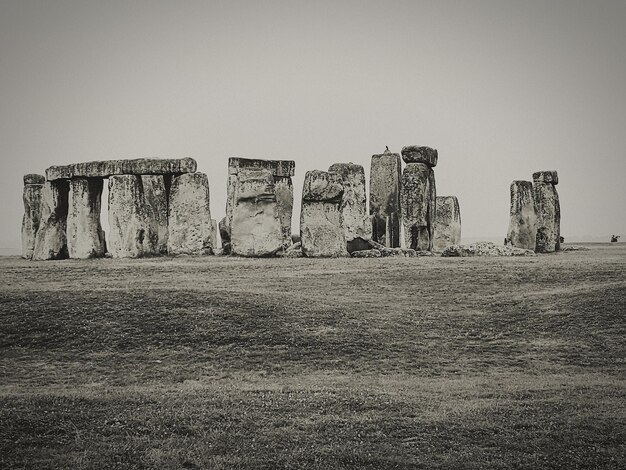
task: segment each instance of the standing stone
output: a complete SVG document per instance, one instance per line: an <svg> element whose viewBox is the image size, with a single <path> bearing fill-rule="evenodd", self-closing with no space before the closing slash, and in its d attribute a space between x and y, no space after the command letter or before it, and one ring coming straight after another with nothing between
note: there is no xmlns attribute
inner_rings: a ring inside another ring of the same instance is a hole
<svg viewBox="0 0 626 470"><path fill-rule="evenodd" d="M217 249L218 233L219 230L217 221L215 219L211 219L211 245L214 251Z"/></svg>
<svg viewBox="0 0 626 470"><path fill-rule="evenodd" d="M428 147L409 146L402 149L402 157L407 164L403 173L401 195L401 206L405 243L405 247L419 251L432 251L434 240L434 226L436 215L436 188L433 168L437 163L438 155L436 150Z"/></svg>
<svg viewBox="0 0 626 470"><path fill-rule="evenodd" d="M372 154L370 176L370 213L372 217L372 239L390 248L400 247L400 192L402 175L400 155L396 153L391 153L387 150L382 154Z"/></svg>
<svg viewBox="0 0 626 470"><path fill-rule="evenodd" d="M167 244L168 254L212 254L210 201L209 186L207 175L203 173L187 173L173 178L169 195L169 227Z"/></svg>
<svg viewBox="0 0 626 470"><path fill-rule="evenodd" d="M344 229L344 237L349 251L354 251L350 249L354 244L371 239L371 222L367 212L367 206L365 182L365 174L363 166L350 163L338 163L330 166L329 172L339 174L342 179L342 184L344 190L340 204L341 224Z"/></svg>
<svg viewBox="0 0 626 470"><path fill-rule="evenodd" d="M293 187L291 178L294 174L295 168L295 162L290 160L273 160L251 159L236 157L230 157L229 162L227 189L226 216L220 230L222 237L222 247L225 254L230 252L232 245L229 237L232 231L233 209L236 204L236 190L238 183L238 174L245 170L269 170L274 180L274 188L276 203L276 210L281 223L281 230L284 248L291 246L291 230L293 203Z"/></svg>
<svg viewBox="0 0 626 470"><path fill-rule="evenodd" d="M41 194L41 215L39 228L36 235L34 250L32 259L37 260L52 260L68 258L68 252L66 230L68 213L69 183L67 179L44 183Z"/></svg>
<svg viewBox="0 0 626 470"><path fill-rule="evenodd" d="M262 168L250 168L248 169L239 169L234 190L234 205L232 209L232 217L230 237L231 253L240 256L255 257L272 256L284 247L284 238L277 201L274 178L270 170Z"/></svg>
<svg viewBox="0 0 626 470"><path fill-rule="evenodd" d="M157 255L167 253L168 224L167 219L167 197L164 179L162 175L118 175L109 177L109 192L108 211L110 231L109 236L109 251L114 258L131 258Z"/></svg>
<svg viewBox="0 0 626 470"><path fill-rule="evenodd" d="M541 253L546 253L560 250L560 206L559 197L556 188L558 181L558 176L556 171L545 171L533 173L533 190L535 209L537 220L536 244L535 251Z"/></svg>
<svg viewBox="0 0 626 470"><path fill-rule="evenodd" d="M32 259L35 245L36 235L40 225L42 206L41 198L42 196L42 190L45 179L42 175L36 175L33 174L24 176L23 202L24 204L24 215L22 221L21 235L22 243L22 257L26 259Z"/></svg>
<svg viewBox="0 0 626 470"><path fill-rule="evenodd" d="M222 247L222 254L227 255L231 253L231 237L230 226L227 217L225 217L220 220L219 224L219 228L220 236Z"/></svg>
<svg viewBox="0 0 626 470"><path fill-rule="evenodd" d="M67 218L67 244L70 258L83 259L102 257L106 254L105 236L100 223L101 205L101 197L103 186L103 178L75 178L70 181L69 204L69 210Z"/></svg>
<svg viewBox="0 0 626 470"><path fill-rule="evenodd" d="M461 238L461 220L459 203L457 197L453 196L437 196L436 201L435 236L433 247L435 251L442 252L447 246L460 244Z"/></svg>
<svg viewBox="0 0 626 470"><path fill-rule="evenodd" d="M306 173L303 187L302 204L300 224L300 231L303 255L310 257L339 257L348 256L340 207L344 190L342 176L336 173L314 170Z"/></svg>
<svg viewBox="0 0 626 470"><path fill-rule="evenodd" d="M537 224L537 219L533 191L533 183L528 181L512 181L510 188L511 199L510 206L510 221L507 236L507 245L530 250L535 250L536 246Z"/></svg>

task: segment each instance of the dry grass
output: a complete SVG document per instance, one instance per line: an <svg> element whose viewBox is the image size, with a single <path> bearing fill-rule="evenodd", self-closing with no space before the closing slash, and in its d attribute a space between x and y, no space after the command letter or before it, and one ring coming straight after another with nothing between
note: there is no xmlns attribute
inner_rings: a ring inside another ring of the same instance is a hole
<svg viewBox="0 0 626 470"><path fill-rule="evenodd" d="M626 318L626 244L592 246L592 250L526 258L459 259L429 258L410 259L258 260L213 257L45 262L35 263L12 258L0 258L0 468L487 468L621 468L626 460Z"/></svg>

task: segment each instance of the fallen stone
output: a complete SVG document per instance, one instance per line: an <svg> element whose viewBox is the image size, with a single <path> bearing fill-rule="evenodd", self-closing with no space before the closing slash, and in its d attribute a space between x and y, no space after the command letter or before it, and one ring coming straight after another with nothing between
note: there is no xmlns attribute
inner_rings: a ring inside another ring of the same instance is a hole
<svg viewBox="0 0 626 470"><path fill-rule="evenodd" d="M536 226L536 243L535 250L539 253L548 253L560 250L560 206L559 197L555 186L551 183L544 183L537 181L533 181L533 193L536 217L537 217Z"/></svg>
<svg viewBox="0 0 626 470"><path fill-rule="evenodd" d="M203 173L189 173L173 177L169 197L169 227L167 243L168 253L174 255L187 254L191 255L206 254L212 254L210 199L209 185L207 176Z"/></svg>
<svg viewBox="0 0 626 470"><path fill-rule="evenodd" d="M130 258L159 255L167 253L168 222L167 217L167 197L164 179L162 175L117 175L109 178L109 198L108 202L109 232L109 251L114 258Z"/></svg>
<svg viewBox="0 0 626 470"><path fill-rule="evenodd" d="M367 212L367 200L365 184L365 174L363 166L350 163L338 163L330 166L329 173L335 173L341 176L343 189L343 194L339 208L341 213L341 224L344 229L344 237L347 243L357 238L366 239L371 239L371 224L369 216Z"/></svg>
<svg viewBox="0 0 626 470"><path fill-rule="evenodd" d="M558 175L557 171L541 171L533 173L533 182L540 183L547 183L555 185L559 184L558 183Z"/></svg>
<svg viewBox="0 0 626 470"><path fill-rule="evenodd" d="M45 176L37 174L26 174L28 175L24 175L23 179L24 185L31 185L33 184L38 185L43 185L45 182Z"/></svg>
<svg viewBox="0 0 626 470"><path fill-rule="evenodd" d="M75 259L84 259L104 257L106 250L105 235L100 223L101 207L101 198L103 186L103 178L75 178L70 180L69 201L67 220L67 244L69 257Z"/></svg>
<svg viewBox="0 0 626 470"><path fill-rule="evenodd" d="M490 242L479 242L474 244L464 245L453 245L445 248L442 254L442 257L463 257L486 256L533 256L535 255L534 251L507 246L496 245Z"/></svg>
<svg viewBox="0 0 626 470"><path fill-rule="evenodd" d="M358 237L351 240L347 241L346 246L348 253L351 253L355 251L361 251L370 249L372 247L369 242L369 240L359 237ZM376 244L379 245L381 244Z"/></svg>
<svg viewBox="0 0 626 470"><path fill-rule="evenodd" d="M26 175L24 178L25 185L23 191L24 214L22 220L21 232L22 250L22 257L26 259L32 259L35 246L36 234L39 228L42 214L42 195L43 183L30 183L30 181L42 181L43 177L39 175Z"/></svg>
<svg viewBox="0 0 626 470"><path fill-rule="evenodd" d="M382 256L381 251L380 251L376 249L369 249L371 250L367 250L355 251L351 253L351 257L358 258L378 258Z"/></svg>
<svg viewBox="0 0 626 470"><path fill-rule="evenodd" d="M388 247L400 247L400 192L402 175L401 168L401 158L399 154L387 151L382 154L372 155L370 173L370 200L369 204L372 227L372 239Z"/></svg>
<svg viewBox="0 0 626 470"><path fill-rule="evenodd" d="M325 172L314 170L306 173L304 181L300 225L300 231L303 254L308 257L339 257L348 256L344 230L342 226L340 206L343 193L342 177L336 173Z"/></svg>
<svg viewBox="0 0 626 470"><path fill-rule="evenodd" d="M422 163L408 163L405 168L403 174L401 194L401 212L403 216L405 247L420 251L433 251L434 227L436 204L436 189L433 169Z"/></svg>
<svg viewBox="0 0 626 470"><path fill-rule="evenodd" d="M537 223L533 191L533 183L526 181L513 181L510 188L511 197L510 210L510 221L507 235L506 244L519 248L534 250L536 246Z"/></svg>
<svg viewBox="0 0 626 470"><path fill-rule="evenodd" d="M414 249L394 248L389 248L385 247L379 250L383 257L417 257L417 253Z"/></svg>
<svg viewBox="0 0 626 470"><path fill-rule="evenodd" d="M578 251L590 251L589 247L574 245L568 245L561 248L561 251L567 252Z"/></svg>
<svg viewBox="0 0 626 470"><path fill-rule="evenodd" d="M235 203L232 214L231 231L231 253L238 256L255 257L262 257L273 256L280 250L284 249L284 237L279 213L276 200L274 178L270 170L261 168L239 169L235 189Z"/></svg>
<svg viewBox="0 0 626 470"><path fill-rule="evenodd" d="M438 151L429 147L421 146L404 146L401 152L404 163L420 163L425 164L432 168L436 166L438 161Z"/></svg>
<svg viewBox="0 0 626 470"><path fill-rule="evenodd" d="M447 246L461 243L461 219L459 202L456 196L438 196L436 199L436 214L434 228L434 237L433 249L438 252L442 252Z"/></svg>
<svg viewBox="0 0 626 470"><path fill-rule="evenodd" d="M68 209L69 183L65 181L44 182L41 193L41 214L39 227L37 231L32 259L35 260L51 260L64 259L68 258L67 238L66 233Z"/></svg>
<svg viewBox="0 0 626 470"><path fill-rule="evenodd" d="M197 168L197 162L192 158L184 158L180 159L141 159L119 160L96 161L79 163L61 166L51 166L46 171L46 180L51 181L60 179L83 178L107 178L114 175L131 174L135 175L164 174L172 174L177 175L185 173L194 173Z"/></svg>
<svg viewBox="0 0 626 470"><path fill-rule="evenodd" d="M382 250L386 246L373 240L367 240L367 243L369 248Z"/></svg>

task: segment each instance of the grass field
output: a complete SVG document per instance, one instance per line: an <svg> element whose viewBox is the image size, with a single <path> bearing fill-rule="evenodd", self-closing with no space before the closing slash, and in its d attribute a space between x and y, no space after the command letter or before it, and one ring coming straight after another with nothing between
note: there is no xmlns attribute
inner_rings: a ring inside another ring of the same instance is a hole
<svg viewBox="0 0 626 470"><path fill-rule="evenodd" d="M243 259L219 257L39 262L0 257L0 468L373 468L529 468L626 468L626 244L590 245L591 250L525 258L297 259Z"/></svg>

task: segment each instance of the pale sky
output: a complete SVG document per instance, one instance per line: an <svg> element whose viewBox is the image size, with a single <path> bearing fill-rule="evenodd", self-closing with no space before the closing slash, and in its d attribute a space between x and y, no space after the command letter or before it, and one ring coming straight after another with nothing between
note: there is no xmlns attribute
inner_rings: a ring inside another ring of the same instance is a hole
<svg viewBox="0 0 626 470"><path fill-rule="evenodd" d="M296 218L299 213L301 188L306 170L328 168L332 163L353 161L369 169L371 154L382 152L387 144L396 153L405 145L426 145L439 149L439 164L435 169L438 195L458 195L461 207L464 237L505 237L508 225L510 181L530 178L535 170L559 170L563 234L566 238L626 234L626 1L551 0L535 1L256 1L176 1L0 0L0 248L20 247L23 173L43 173L49 165L104 159L151 157L194 157L210 180L212 218L224 216L228 156L296 160Z"/></svg>

